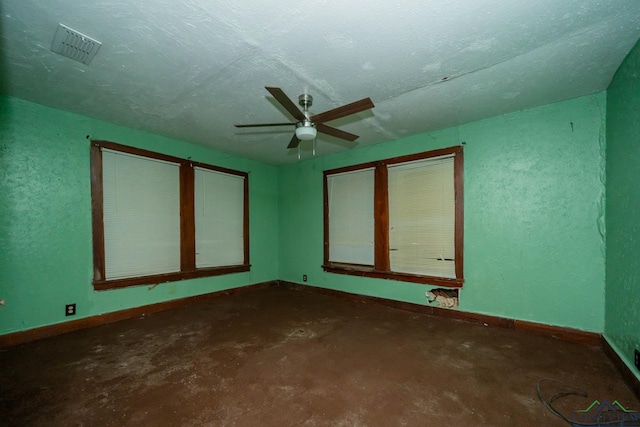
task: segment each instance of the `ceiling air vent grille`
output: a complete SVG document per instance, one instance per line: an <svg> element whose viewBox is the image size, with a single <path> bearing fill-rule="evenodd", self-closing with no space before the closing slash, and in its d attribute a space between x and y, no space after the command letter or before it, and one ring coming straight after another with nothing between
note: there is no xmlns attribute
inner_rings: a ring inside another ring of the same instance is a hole
<svg viewBox="0 0 640 427"><path fill-rule="evenodd" d="M64 25L59 23L52 45L51 50L55 52L85 64L89 64L101 46L102 43Z"/></svg>

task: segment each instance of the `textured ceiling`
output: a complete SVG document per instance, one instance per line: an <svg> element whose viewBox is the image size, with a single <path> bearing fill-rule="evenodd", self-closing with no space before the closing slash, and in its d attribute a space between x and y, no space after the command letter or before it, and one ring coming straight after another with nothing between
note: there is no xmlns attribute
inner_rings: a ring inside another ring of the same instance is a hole
<svg viewBox="0 0 640 427"><path fill-rule="evenodd" d="M305 91L315 97L311 113L317 113L369 96L377 107L327 124L361 136L354 144L318 133L317 156L382 142L604 90L623 59L640 36L640 1L634 0L468 0L464 1L394 0L355 0L335 2L327 0L183 0L82 0L0 0L0 63L2 92L38 103L145 130L273 164L297 162L298 150L286 148L294 127L236 129L234 123L288 122L291 118L263 87L279 86L294 100ZM104 43L89 66L51 52L51 43L60 22ZM311 142L302 142L302 157L310 156Z"/></svg>

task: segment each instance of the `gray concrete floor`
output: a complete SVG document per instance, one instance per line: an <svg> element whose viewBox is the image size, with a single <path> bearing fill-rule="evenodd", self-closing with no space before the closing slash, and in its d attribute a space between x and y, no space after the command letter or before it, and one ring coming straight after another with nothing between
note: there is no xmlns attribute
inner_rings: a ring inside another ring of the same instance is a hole
<svg viewBox="0 0 640 427"><path fill-rule="evenodd" d="M185 307L0 350L0 426L204 426L405 426L560 426L569 424L552 415L536 397L536 384L540 378L552 378L588 391L589 397L570 396L556 400L555 406L570 418L574 410L584 409L595 400L620 401L627 409L640 410L640 404L602 350L504 329L418 315L372 304L360 303L325 295L282 288L270 288L215 299ZM541 385L546 397L568 388L550 380Z"/></svg>

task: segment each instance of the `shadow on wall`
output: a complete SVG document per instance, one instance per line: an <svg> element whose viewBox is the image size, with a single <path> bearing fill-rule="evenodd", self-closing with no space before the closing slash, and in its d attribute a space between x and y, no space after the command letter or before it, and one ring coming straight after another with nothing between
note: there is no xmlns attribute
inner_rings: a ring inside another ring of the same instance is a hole
<svg viewBox="0 0 640 427"><path fill-rule="evenodd" d="M5 95L8 93L8 76L6 64L5 49L5 40L2 36L4 32L2 21L0 19L0 135L3 135L8 129L10 118L8 101ZM4 137L0 137L0 172L7 169L5 163L9 160L6 158L8 155L8 138ZM0 228L0 242L2 242L6 237ZM0 16L2 16L4 12L2 3L0 1ZM5 181L4 176L0 176L3 182Z"/></svg>
<svg viewBox="0 0 640 427"><path fill-rule="evenodd" d="M5 39L1 36L4 34L4 30L2 20L0 20L0 132L5 132L8 126L10 118L8 102L6 96L1 95L8 95L8 78L9 78L6 65L5 46ZM4 166L5 158L6 152L7 154L6 138L0 138L0 165ZM4 15L2 2L0 2L0 16Z"/></svg>
<svg viewBox="0 0 640 427"><path fill-rule="evenodd" d="M8 78L5 63L6 63L6 59L4 54L5 50L4 46L5 42L4 38L1 36L4 34L4 30L2 26L2 20L0 20L0 94L7 94L7 80ZM0 103L3 108L2 111L6 108L6 101L2 98L0 98ZM3 10L3 6L0 1L0 17L4 14ZM0 116L0 120L2 120L2 117L7 117L4 115Z"/></svg>
<svg viewBox="0 0 640 427"><path fill-rule="evenodd" d="M0 194L4 194L5 190L2 187L2 183L7 181L5 175L7 168L6 162L8 162L9 143L9 139L3 135L8 131L10 116L8 99L4 96L7 92L7 75L5 63L6 63L4 44L2 22L0 19ZM7 243L8 233L10 225L7 220L0 223L0 253L5 253L5 246ZM4 291L0 291L0 309L4 308ZM0 274L0 284L5 282L3 275ZM2 3L0 3L0 17L3 13ZM1 265L3 260L0 260Z"/></svg>

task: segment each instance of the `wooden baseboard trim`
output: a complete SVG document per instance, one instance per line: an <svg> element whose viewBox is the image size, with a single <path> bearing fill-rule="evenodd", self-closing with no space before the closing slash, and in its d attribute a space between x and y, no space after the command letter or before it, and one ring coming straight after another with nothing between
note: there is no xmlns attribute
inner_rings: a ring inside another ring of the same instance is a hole
<svg viewBox="0 0 640 427"><path fill-rule="evenodd" d="M603 335L602 340L602 347L604 352L616 367L621 374L625 382L640 401L640 381L607 340Z"/></svg>
<svg viewBox="0 0 640 427"><path fill-rule="evenodd" d="M0 348L12 346L40 339L101 325L138 317L144 314L149 314L184 306L212 298L237 294L275 286L281 286L291 289L315 292L365 303L372 303L424 315L458 320L490 326L519 330L528 333L553 337L565 341L591 346L602 346L603 340L600 334L573 329L505 318L500 317L422 305L351 293L325 288L297 284L292 282L275 280L236 288L157 303L56 324L7 334L0 336Z"/></svg>
<svg viewBox="0 0 640 427"><path fill-rule="evenodd" d="M601 344L602 334L570 328L550 325L513 319L515 329L532 334L550 336L560 340L584 345L594 347L601 347L602 343Z"/></svg>
<svg viewBox="0 0 640 427"><path fill-rule="evenodd" d="M447 318L509 329L513 329L527 333L546 336L551 336L560 340L599 348L602 344L601 334L569 328L549 325L494 316L416 304L357 294L314 286L301 285L296 283L280 281L280 285L291 289L307 291L344 298L363 303L373 303L414 313L443 318Z"/></svg>
<svg viewBox="0 0 640 427"><path fill-rule="evenodd" d="M279 285L277 280L224 290L152 304L88 317L47 326L6 334L0 336L0 348L8 347L84 329L138 317L147 314L155 313L218 297L238 294Z"/></svg>

